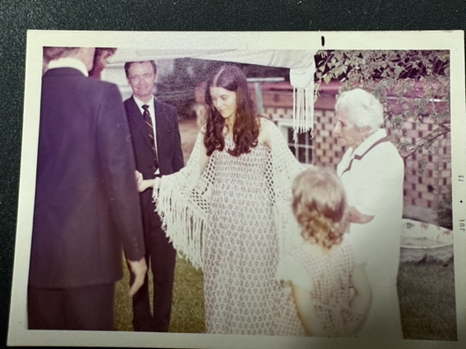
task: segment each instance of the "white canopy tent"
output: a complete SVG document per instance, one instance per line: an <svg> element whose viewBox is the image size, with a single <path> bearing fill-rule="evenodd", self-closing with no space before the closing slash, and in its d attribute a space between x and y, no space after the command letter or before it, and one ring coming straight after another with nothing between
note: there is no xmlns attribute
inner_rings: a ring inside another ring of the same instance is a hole
<svg viewBox="0 0 466 349"><path fill-rule="evenodd" d="M201 59L239 63L252 64L266 66L288 68L290 69L290 81L293 87L293 125L294 133L307 131L311 130L314 124L314 110L313 106L314 102L314 82L315 64L314 57L317 50L245 50L241 49L221 50L202 49L192 50L168 50L146 49L129 49L121 48L116 51L115 55L109 58L109 63L114 64L120 64L129 61L139 61L155 59L160 60L164 59L189 58Z"/></svg>

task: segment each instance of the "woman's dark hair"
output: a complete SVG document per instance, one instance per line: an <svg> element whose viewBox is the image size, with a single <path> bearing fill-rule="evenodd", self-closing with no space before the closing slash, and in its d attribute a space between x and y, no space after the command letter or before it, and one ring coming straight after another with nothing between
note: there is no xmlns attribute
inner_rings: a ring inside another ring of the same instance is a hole
<svg viewBox="0 0 466 349"><path fill-rule="evenodd" d="M210 92L210 87L219 87L236 93L236 100L237 104L233 129L233 139L235 143L235 148L227 151L232 155L235 156L250 152L251 148L257 146L258 142L259 128L258 117L248 87L246 76L237 66L229 65L220 68L209 80L206 87L205 98L208 107L206 128L206 132L204 136L204 143L209 157L215 150L223 151L225 144L223 132L225 121L213 104Z"/></svg>
<svg viewBox="0 0 466 349"><path fill-rule="evenodd" d="M101 77L101 73L105 68L107 63L106 60L102 62L101 58L106 55L107 56L106 58L110 57L115 54L117 48L100 48L100 47L95 49L93 64L93 65L92 69L88 72L90 77L94 77L100 79Z"/></svg>

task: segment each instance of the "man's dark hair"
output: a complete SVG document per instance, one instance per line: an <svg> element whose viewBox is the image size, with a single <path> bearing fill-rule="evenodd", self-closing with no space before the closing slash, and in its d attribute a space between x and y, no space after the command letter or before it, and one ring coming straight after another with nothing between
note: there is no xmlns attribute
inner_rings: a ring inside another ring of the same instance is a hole
<svg viewBox="0 0 466 349"><path fill-rule="evenodd" d="M146 61L138 61L126 62L124 66L126 76L128 79L128 73L130 66L134 63L139 63L150 62L152 66L154 71L154 75L158 74L157 73L157 68L156 64L154 60L148 60Z"/></svg>

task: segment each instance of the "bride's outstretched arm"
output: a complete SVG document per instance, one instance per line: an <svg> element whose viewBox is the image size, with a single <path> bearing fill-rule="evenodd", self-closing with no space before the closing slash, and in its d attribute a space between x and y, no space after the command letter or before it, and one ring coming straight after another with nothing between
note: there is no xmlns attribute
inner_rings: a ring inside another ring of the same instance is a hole
<svg viewBox="0 0 466 349"><path fill-rule="evenodd" d="M205 133L205 129L203 128L200 133L197 140L197 145L199 149L198 159L199 165L199 172L194 175L198 177L204 170L208 163L210 158L207 154L207 150L204 144L203 139L203 134ZM139 171L135 171L135 176L137 187L139 192L142 192L150 188L156 189L160 189L160 180L159 176L154 179L144 179L142 174ZM179 172L186 172L185 168Z"/></svg>
<svg viewBox="0 0 466 349"><path fill-rule="evenodd" d="M186 166L176 173L163 176L154 180L154 187L153 197L157 211L162 219L162 226L176 250L192 262L194 266L202 268L202 261L203 231L205 231L210 204L210 198L215 179L215 162L208 157L203 143L204 137L203 129L201 130ZM160 190L155 190L158 186Z"/></svg>
<svg viewBox="0 0 466 349"><path fill-rule="evenodd" d="M202 174L209 161L210 157L210 156L207 155L207 150L204 143L204 137L206 130L205 126L203 126L200 131L198 137L197 141L199 144L199 170L200 170L199 174Z"/></svg>

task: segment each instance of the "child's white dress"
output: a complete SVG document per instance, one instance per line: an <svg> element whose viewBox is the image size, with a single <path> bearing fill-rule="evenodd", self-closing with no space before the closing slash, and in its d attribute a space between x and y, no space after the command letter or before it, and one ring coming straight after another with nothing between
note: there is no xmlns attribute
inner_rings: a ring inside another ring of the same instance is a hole
<svg viewBox="0 0 466 349"><path fill-rule="evenodd" d="M285 258L280 263L278 269L278 275L282 280L289 281L302 288L309 290L309 294L315 305L314 310L325 332L325 336L332 337L343 337L347 336L344 329L345 323L353 317L349 309L351 293L351 275L355 264L353 250L349 242L345 238L339 248L324 255L312 256L304 244L297 247ZM290 285L286 285L286 301L279 328L279 334L285 336L306 336L305 331L298 316Z"/></svg>

